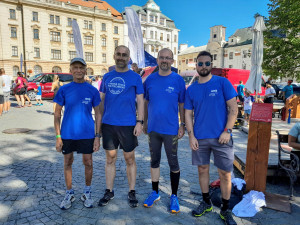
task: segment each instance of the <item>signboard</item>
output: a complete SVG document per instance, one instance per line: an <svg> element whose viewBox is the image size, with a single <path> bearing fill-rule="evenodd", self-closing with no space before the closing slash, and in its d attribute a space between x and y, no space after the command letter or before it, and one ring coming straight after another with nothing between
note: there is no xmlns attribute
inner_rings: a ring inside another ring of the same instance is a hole
<svg viewBox="0 0 300 225"><path fill-rule="evenodd" d="M273 104L267 103L253 103L250 117L250 121L265 122L272 122Z"/></svg>

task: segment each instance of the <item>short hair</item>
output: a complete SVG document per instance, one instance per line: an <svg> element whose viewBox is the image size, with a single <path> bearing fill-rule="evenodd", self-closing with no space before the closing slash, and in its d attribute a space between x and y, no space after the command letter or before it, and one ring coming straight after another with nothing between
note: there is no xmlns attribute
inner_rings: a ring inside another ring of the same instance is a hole
<svg viewBox="0 0 300 225"><path fill-rule="evenodd" d="M132 66L138 66L137 63L132 63Z"/></svg>
<svg viewBox="0 0 300 225"><path fill-rule="evenodd" d="M239 81L240 85L243 81L241 80Z"/></svg>
<svg viewBox="0 0 300 225"><path fill-rule="evenodd" d="M116 49L122 48L126 48L130 56L130 51L128 47L124 45L120 45L116 47L114 53L118 50Z"/></svg>
<svg viewBox="0 0 300 225"><path fill-rule="evenodd" d="M198 52L200 53L198 54L196 59L198 60L199 57L204 56L209 56L211 59L211 63L213 60L213 58L210 52L206 51L200 51L202 52Z"/></svg>
<svg viewBox="0 0 300 225"><path fill-rule="evenodd" d="M172 56L173 59L173 53L171 49L167 48L162 48L164 49L161 49L158 53L157 59L159 57L160 53L160 52L164 51L168 51L171 52Z"/></svg>

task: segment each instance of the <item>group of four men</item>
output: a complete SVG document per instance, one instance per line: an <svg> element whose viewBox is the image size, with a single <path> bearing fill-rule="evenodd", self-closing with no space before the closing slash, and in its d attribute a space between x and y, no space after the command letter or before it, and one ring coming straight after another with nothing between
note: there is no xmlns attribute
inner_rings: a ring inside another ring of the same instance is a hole
<svg viewBox="0 0 300 225"><path fill-rule="evenodd" d="M86 207L93 207L93 201L91 197L91 184L93 168L92 153L99 150L101 136L106 155L105 173L106 177L106 190L98 205L105 206L114 198L113 184L116 172L117 149L122 148L126 164L129 187L128 202L131 207L138 207L138 202L135 192L136 172L135 149L138 145L137 137L143 132L148 134L151 160L151 169L152 191L144 202L144 207L152 207L155 201L160 200L159 185L161 150L163 143L164 145L170 169L170 175L172 194L170 200L170 212L177 213L181 210L177 196L180 177L180 171L177 154L178 146L178 139L182 138L186 129L189 136L189 140L192 151L192 164L198 166L199 179L203 200L197 208L192 211L193 216L200 216L212 210L212 205L209 194L209 175L210 153L214 153L214 162L218 169L221 181L222 205L220 215L226 224L235 224L229 209L229 202L231 190L231 172L233 168L233 144L231 132L237 116L236 91L227 79L211 75L212 63L212 57L210 53L205 51L198 53L196 68L199 75L198 81L194 83L186 90L185 83L181 76L171 71L171 66L174 62L172 50L166 48L159 51L157 59L159 71L150 75L143 84L140 75L128 69L128 63L130 59L130 50L125 46L119 46L115 49L114 56L116 69L104 75L99 92L92 86L84 82L84 76L86 72L86 62L80 58L74 58L70 64L70 71L73 75L75 81L61 87L54 99L57 105L54 115L54 122L56 133L56 150L64 154L64 172L67 189L65 197L61 204L61 209L67 209L75 199L72 187L72 172L73 152L82 153L83 161L85 168L85 185L81 199ZM60 127L62 106L65 107L63 120ZM92 117L92 107L95 112L95 123ZM181 121L179 124L178 113Z"/></svg>

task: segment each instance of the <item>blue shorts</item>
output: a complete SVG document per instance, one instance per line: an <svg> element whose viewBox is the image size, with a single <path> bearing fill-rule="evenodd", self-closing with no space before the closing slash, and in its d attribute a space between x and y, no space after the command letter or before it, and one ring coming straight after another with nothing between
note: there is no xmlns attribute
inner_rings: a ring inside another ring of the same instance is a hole
<svg viewBox="0 0 300 225"><path fill-rule="evenodd" d="M251 114L251 109L247 109L249 110L244 110L244 114L245 113L249 115Z"/></svg>

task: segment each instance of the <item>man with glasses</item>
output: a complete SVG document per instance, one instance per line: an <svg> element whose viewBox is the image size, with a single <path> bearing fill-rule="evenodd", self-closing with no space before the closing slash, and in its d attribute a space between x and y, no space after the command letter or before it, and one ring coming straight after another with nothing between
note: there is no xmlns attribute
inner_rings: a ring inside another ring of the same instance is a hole
<svg viewBox="0 0 300 225"><path fill-rule="evenodd" d="M100 206L106 206L110 200L114 198L113 186L116 173L116 169L117 151L119 147L122 148L127 168L127 174L129 187L128 200L129 207L138 207L138 201L135 193L136 175L135 149L138 145L137 136L141 135L143 120L143 102L144 104L143 95L144 91L140 75L128 69L128 63L130 59L130 50L125 46L121 45L121 46L116 47L114 54L115 66L116 64L115 70L105 74L100 87L100 93L102 101L101 106L101 112L103 116L102 123L103 148L105 149L106 157L105 173L106 175L106 189L103 198L101 198L98 204ZM136 120L136 111L135 100L137 100L137 109L138 117Z"/></svg>
<svg viewBox="0 0 300 225"><path fill-rule="evenodd" d="M144 83L145 97L145 117L144 132L149 134L149 146L151 158L151 169L152 191L144 203L144 207L152 207L155 201L160 200L159 188L158 188L160 172L161 148L163 143L164 145L170 169L170 175L172 194L170 200L170 213L178 213L180 210L177 194L180 176L180 172L177 153L178 145L178 139L182 138L185 132L184 115L185 82L181 76L176 73L171 71L171 66L174 62L172 50L165 48L159 51L157 61L159 71L150 75L149 76ZM181 123L179 127L178 114L178 107L179 109Z"/></svg>
<svg viewBox="0 0 300 225"><path fill-rule="evenodd" d="M197 208L192 211L192 215L198 217L207 212L212 211L212 205L209 193L209 174L210 154L213 153L214 157L214 163L218 170L220 178L220 184L222 196L222 204L220 216L228 225L236 224L229 209L229 202L231 191L231 172L233 169L233 162L234 158L232 134L232 129L236 120L238 109L236 99L237 94L234 88L226 78L211 75L212 65L212 56L208 51L203 51L198 54L197 59L196 69L199 76L198 82L194 82L187 90L184 107L185 109L185 118L189 139L190 146L192 150L192 164L198 166L199 181L202 192L203 200Z"/></svg>

